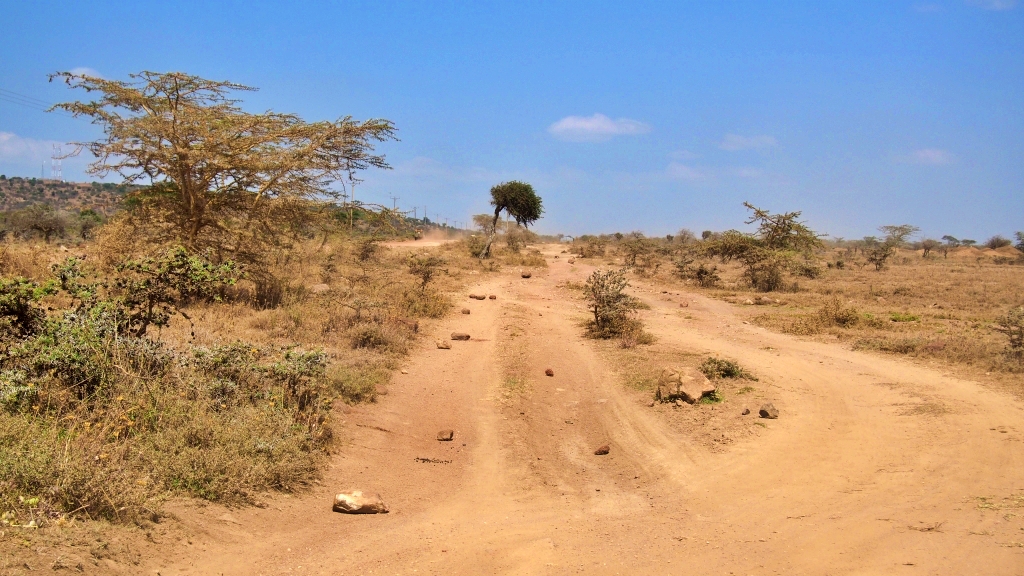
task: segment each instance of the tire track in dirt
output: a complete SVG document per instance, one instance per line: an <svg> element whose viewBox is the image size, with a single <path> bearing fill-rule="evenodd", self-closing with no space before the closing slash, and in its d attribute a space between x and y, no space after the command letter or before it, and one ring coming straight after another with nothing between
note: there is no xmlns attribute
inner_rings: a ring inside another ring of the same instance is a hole
<svg viewBox="0 0 1024 576"><path fill-rule="evenodd" d="M176 552L151 563L165 574L246 574L495 573L562 574L572 571L607 574L664 573L1016 573L1024 563L1023 550L1012 545L1022 522L979 509L972 496L1007 496L1024 487L1024 443L1017 425L1024 411L1009 398L920 366L772 333L740 323L728 305L688 293L685 312L664 296L639 293L651 306L644 320L663 348L733 357L762 377L761 391L783 411L779 421L715 454L695 443L696 430L676 427L647 405L648 396L623 387L616 367L598 345L581 337L582 308L556 287L561 281L584 278L591 267L552 259L550 268L527 281L507 274L473 289L497 293L497 301L468 301L473 314L441 321L434 332L468 331L474 339L439 351L428 337L379 404L351 410L345 420L388 430L348 425L349 438L321 486L304 496L276 499L271 508L232 511L233 525L216 521L220 508L179 510L182 523L207 536L205 553ZM380 490L393 513L372 518L330 513L332 494L350 487ZM521 332L519 366L527 382L511 394L504 384L513 345L503 331L511 325ZM438 443L433 437L442 428L456 429L455 443ZM452 464L422 464L413 459L421 456L452 460ZM593 449L607 442L613 447L609 456L593 456Z"/></svg>

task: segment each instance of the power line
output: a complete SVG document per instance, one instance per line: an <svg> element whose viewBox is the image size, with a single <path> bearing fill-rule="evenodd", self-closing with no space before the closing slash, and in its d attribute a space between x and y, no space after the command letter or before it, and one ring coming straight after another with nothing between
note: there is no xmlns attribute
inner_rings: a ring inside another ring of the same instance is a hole
<svg viewBox="0 0 1024 576"><path fill-rule="evenodd" d="M19 105L37 110L37 111L54 113L66 117L73 118L74 116L65 112L56 110L50 110L53 105L46 101L36 98L8 90L0 88L0 101Z"/></svg>
<svg viewBox="0 0 1024 576"><path fill-rule="evenodd" d="M0 89L0 93L6 96L33 103L37 105L46 106L51 105L47 101L30 96L22 94L1 88Z"/></svg>

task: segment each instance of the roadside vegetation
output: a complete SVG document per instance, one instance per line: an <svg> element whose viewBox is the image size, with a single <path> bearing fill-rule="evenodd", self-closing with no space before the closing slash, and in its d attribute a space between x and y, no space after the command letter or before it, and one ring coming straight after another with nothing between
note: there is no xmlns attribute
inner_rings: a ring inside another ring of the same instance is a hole
<svg viewBox="0 0 1024 576"><path fill-rule="evenodd" d="M385 120L306 123L294 115L245 113L229 95L248 88L181 74L141 73L126 83L65 73L57 76L98 99L60 105L105 127L103 140L81 144L98 158L89 170L98 175L119 174L125 183L116 189L118 211L36 202L1 213L5 234L0 245L0 512L4 526L40 526L79 518L141 524L158 518L165 499L180 495L227 503L257 503L265 492L298 490L315 482L335 445L334 410L340 403L371 402L417 336L420 319L440 318L451 308L449 293L461 285L464 272L487 270L460 244L422 253L386 248L382 241L447 230L379 206L338 202L328 184L339 181L351 188L362 169L388 167L373 145L393 138L395 127Z"/></svg>
<svg viewBox="0 0 1024 576"><path fill-rule="evenodd" d="M666 288L683 284L711 296L750 308L746 315L752 323L791 334L842 341L858 349L944 362L975 374L988 373L1024 394L1017 376L1024 371L1020 317L1024 298L1024 232L1015 233L1012 239L997 235L983 242L946 235L940 240L918 237L919 228L906 224L880 226L880 235L854 240L828 237L814 231L800 219L800 212L775 214L746 203L752 215L746 222L754 232L729 231L695 234L688 230L662 237L648 237L638 232L575 237L566 246L575 258L588 259L601 266L624 266L624 281L632 278Z"/></svg>

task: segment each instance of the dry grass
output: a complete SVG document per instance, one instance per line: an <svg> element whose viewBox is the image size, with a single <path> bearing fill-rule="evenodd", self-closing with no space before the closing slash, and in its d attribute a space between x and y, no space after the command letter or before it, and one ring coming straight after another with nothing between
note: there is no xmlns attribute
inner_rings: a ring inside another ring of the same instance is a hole
<svg viewBox="0 0 1024 576"><path fill-rule="evenodd" d="M787 290L766 294L754 291L743 281L741 268L734 263L718 266L724 282L717 288L687 287L745 307L753 323L787 333L849 342L855 348L943 362L974 374L992 373L1024 392L1017 375L1024 371L1020 361L1007 354L1007 337L992 328L1010 308L1024 303L1024 265L1015 259L935 257L922 258L920 254L908 251L899 252L882 271L876 271L841 249L818 254L819 258L828 262L844 260L844 268L828 267L816 278L787 278ZM655 281L667 286L679 286L680 280L662 272Z"/></svg>
<svg viewBox="0 0 1024 576"><path fill-rule="evenodd" d="M69 349L70 354L91 354L91 360L73 366L93 367L101 384L85 396L69 393L69 380L46 375L28 383L27 402L5 403L0 414L0 513L10 512L9 525L35 520L40 524L74 518L140 522L159 514L163 500L177 494L237 504L257 501L262 492L298 490L316 480L332 448L331 403L372 401L417 336L419 319L439 318L450 310L449 292L460 287L468 274L486 272L487 267L447 246L436 250L445 260L428 285L409 273L407 251L376 247L368 252L362 242L342 237L300 244L279 258L273 271L280 282L279 305L265 310L252 305L256 285L244 279L220 302L198 303L186 309L195 326L180 318L136 343L99 338L91 347ZM113 225L96 243L87 243L66 252L57 245L0 243L0 275L49 280L49 267L70 255L82 256L96 279L106 278L118 256L132 253L134 242ZM52 296L41 302L58 319L68 304L67 296ZM42 353L63 350L64 342L56 342ZM21 390L13 380L0 387Z"/></svg>

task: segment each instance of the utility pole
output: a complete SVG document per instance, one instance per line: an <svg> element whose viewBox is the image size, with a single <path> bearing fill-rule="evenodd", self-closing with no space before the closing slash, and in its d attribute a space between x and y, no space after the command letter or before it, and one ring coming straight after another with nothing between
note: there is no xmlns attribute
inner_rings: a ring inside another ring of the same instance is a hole
<svg viewBox="0 0 1024 576"><path fill-rule="evenodd" d="M63 182L62 171L62 146L55 144L52 145L53 151L51 158L51 178L59 182Z"/></svg>
<svg viewBox="0 0 1024 576"><path fill-rule="evenodd" d="M401 198L394 196L389 196L393 201L393 210L397 210L397 200Z"/></svg>

